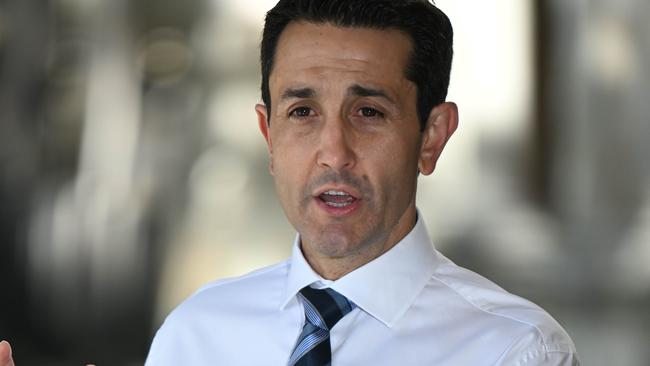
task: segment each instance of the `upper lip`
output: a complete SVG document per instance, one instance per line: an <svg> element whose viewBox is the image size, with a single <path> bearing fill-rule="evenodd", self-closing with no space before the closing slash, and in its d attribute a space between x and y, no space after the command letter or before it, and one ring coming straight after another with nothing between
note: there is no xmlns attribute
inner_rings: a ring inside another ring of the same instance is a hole
<svg viewBox="0 0 650 366"><path fill-rule="evenodd" d="M337 191L346 193L346 194L351 196L356 199L359 199L360 196L358 192L350 187L346 186L324 186L317 190L314 196L317 197L329 191Z"/></svg>

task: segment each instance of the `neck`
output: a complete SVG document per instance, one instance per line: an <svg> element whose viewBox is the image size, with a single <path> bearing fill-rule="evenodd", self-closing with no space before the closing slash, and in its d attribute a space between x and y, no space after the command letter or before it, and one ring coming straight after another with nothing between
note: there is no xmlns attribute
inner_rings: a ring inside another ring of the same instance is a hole
<svg viewBox="0 0 650 366"><path fill-rule="evenodd" d="M415 209L406 213L400 219L391 229L387 235L376 241L365 246L357 251L341 256L333 257L305 249L311 247L302 243L300 245L303 255L313 270L326 280L336 280L372 261L388 251L398 243L412 230L416 223L417 215Z"/></svg>

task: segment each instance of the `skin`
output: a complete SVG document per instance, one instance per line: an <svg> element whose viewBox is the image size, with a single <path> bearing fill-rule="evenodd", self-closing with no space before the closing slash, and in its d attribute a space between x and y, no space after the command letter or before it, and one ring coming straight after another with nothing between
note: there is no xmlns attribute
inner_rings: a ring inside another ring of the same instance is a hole
<svg viewBox="0 0 650 366"><path fill-rule="evenodd" d="M4 341L0 342L0 366L14 366L14 363L12 357L12 351L10 346L8 342Z"/></svg>
<svg viewBox="0 0 650 366"><path fill-rule="evenodd" d="M416 107L416 86L405 78L404 72L411 49L410 38L399 31L335 27L330 25L295 22L288 24L279 41L274 68L269 78L273 113L269 122L265 105L256 105L259 127L267 143L270 159L270 172L274 177L277 194L288 219L300 234L302 251L312 268L324 278L335 280L378 257L399 242L415 226L416 216L415 199L418 174L431 175L446 143L457 128L458 114L456 105L449 102L440 104L431 110L424 131L420 133ZM330 189L344 190L358 198L354 211L332 214L317 204L315 194ZM0 366L14 366L10 344L4 340L0 344Z"/></svg>
<svg viewBox="0 0 650 366"><path fill-rule="evenodd" d="M277 194L288 219L300 234L302 251L312 268L324 278L335 280L378 257L399 242L415 226L416 216L415 199L418 173L430 175L446 143L457 128L458 114L456 105L447 101L431 109L424 132L420 132L416 108L416 86L405 78L404 73L411 47L410 38L399 31L335 27L330 25L295 22L288 24L279 41L274 68L269 78L273 113L270 126L265 105L256 105L259 127L267 143L270 159L270 172L274 177ZM354 211L332 214L316 203L315 194L330 189L344 190L358 198ZM4 340L0 344L0 366L14 366L10 344Z"/></svg>
<svg viewBox="0 0 650 366"><path fill-rule="evenodd" d="M272 107L271 117L264 105L256 105L259 127L267 143L270 160L270 168L280 202L290 222L300 234L302 252L312 268L324 278L335 280L378 257L399 242L414 227L416 220L415 200L418 174L431 175L446 143L457 127L458 115L456 104L445 102L431 109L424 132L420 132L416 108L416 85L405 78L405 70L412 45L409 37L400 31L337 27L327 24L292 22L286 27L278 43L274 67L269 78ZM332 212L319 203L317 196L328 189L342 190L358 198L351 212L343 210Z"/></svg>

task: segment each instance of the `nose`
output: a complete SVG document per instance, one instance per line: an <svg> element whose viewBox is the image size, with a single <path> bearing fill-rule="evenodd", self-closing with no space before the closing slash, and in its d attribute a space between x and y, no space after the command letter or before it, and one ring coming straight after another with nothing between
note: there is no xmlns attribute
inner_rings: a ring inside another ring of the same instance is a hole
<svg viewBox="0 0 650 366"><path fill-rule="evenodd" d="M328 168L338 171L353 168L356 162L356 158L353 147L353 136L351 136L350 131L346 131L346 122L340 119L333 119L326 122L320 131L317 160L317 164L321 167Z"/></svg>

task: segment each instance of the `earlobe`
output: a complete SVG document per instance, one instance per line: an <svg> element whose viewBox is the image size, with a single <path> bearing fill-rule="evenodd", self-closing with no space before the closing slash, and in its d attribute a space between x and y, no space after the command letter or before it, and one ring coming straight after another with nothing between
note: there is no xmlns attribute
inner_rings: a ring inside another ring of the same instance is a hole
<svg viewBox="0 0 650 366"><path fill-rule="evenodd" d="M268 117L268 110L264 104L256 104L255 109L257 115L258 121L258 127L265 140L267 144L267 148L269 155L269 170L272 175L273 173L273 153L272 142L270 134L270 127Z"/></svg>
<svg viewBox="0 0 650 366"><path fill-rule="evenodd" d="M446 144L457 128L458 124L458 110L456 104L451 102L445 102L438 105L432 109L429 115L425 129L422 133L422 141L418 166L419 171L425 175L431 174L435 169L436 164Z"/></svg>

